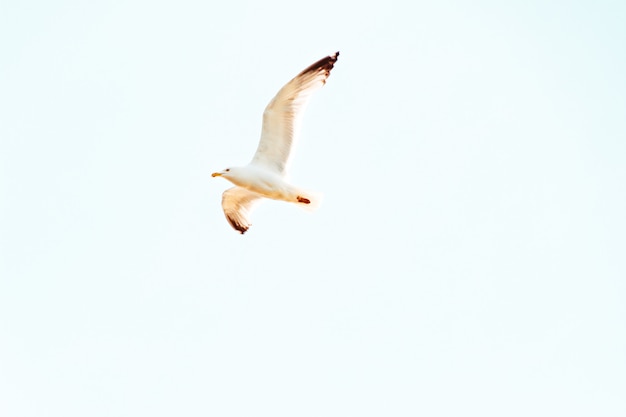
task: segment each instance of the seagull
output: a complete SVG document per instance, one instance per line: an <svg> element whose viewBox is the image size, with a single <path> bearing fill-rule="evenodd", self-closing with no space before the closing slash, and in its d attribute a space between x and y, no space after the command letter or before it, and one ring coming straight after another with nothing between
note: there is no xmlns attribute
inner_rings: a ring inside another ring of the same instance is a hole
<svg viewBox="0 0 626 417"><path fill-rule="evenodd" d="M287 171L294 144L297 138L304 110L312 94L324 85L339 56L339 51L319 60L305 69L280 89L264 110L261 138L256 151L250 163L245 166L227 168L221 171L212 173L212 177L222 177L236 185L224 192L222 198L222 207L227 221L237 231L243 234L251 227L250 215L257 204L264 198L285 201L313 210L319 206L320 198L318 194L301 189L287 182Z"/></svg>

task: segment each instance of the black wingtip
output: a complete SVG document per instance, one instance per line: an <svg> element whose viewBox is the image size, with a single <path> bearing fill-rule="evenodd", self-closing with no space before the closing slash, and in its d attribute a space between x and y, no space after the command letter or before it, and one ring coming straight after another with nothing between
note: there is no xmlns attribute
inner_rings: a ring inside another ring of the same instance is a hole
<svg viewBox="0 0 626 417"><path fill-rule="evenodd" d="M326 77L330 76L330 72L333 68L338 59L339 51L338 51L333 54L325 57L316 62L305 69L299 74L301 75L309 72L320 71L326 71Z"/></svg>
<svg viewBox="0 0 626 417"><path fill-rule="evenodd" d="M234 229L243 235L249 228L249 226L246 226L242 224L227 216L226 217L226 218L229 223L232 227Z"/></svg>

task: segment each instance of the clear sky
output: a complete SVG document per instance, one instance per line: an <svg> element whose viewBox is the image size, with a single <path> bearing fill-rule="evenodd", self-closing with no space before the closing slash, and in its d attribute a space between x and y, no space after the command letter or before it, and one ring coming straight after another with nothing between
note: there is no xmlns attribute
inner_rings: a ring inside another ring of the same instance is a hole
<svg viewBox="0 0 626 417"><path fill-rule="evenodd" d="M0 415L8 417L265 416L626 416L626 4L622 1L322 2L262 1L8 1L0 4ZM253 227L243 237L229 227L220 208L221 194L230 184L209 173L249 161L258 143L263 108L282 85L308 65L337 49L342 53L326 86L316 93L308 107L291 174L294 184L324 193L323 206L314 215L279 201L263 203L253 215Z"/></svg>

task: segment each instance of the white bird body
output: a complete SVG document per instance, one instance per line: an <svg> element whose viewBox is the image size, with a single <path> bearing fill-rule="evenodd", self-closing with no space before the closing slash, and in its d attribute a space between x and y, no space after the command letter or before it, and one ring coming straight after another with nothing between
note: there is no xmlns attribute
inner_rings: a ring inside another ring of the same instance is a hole
<svg viewBox="0 0 626 417"><path fill-rule="evenodd" d="M319 194L306 191L292 185L285 180L293 147L298 135L303 112L312 93L324 85L337 59L339 51L318 61L305 69L283 87L279 91L266 107L263 116L263 127L260 141L252 161L246 166L229 168L212 174L212 176L222 176L237 186L223 192L222 205L226 217L231 226L242 234L246 232L250 226L250 213L256 204L263 198L286 201L311 209L317 208L321 202Z"/></svg>
<svg viewBox="0 0 626 417"><path fill-rule="evenodd" d="M256 165L252 163L245 167L234 167L229 169L227 175L222 175L231 182L238 186L246 189L263 197L290 202L297 200L299 190L295 187L284 180L282 176L275 172Z"/></svg>

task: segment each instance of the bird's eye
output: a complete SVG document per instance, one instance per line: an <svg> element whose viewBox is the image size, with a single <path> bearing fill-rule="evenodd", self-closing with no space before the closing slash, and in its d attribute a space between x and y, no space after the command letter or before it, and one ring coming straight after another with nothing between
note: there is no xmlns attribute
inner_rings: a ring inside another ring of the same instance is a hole
<svg viewBox="0 0 626 417"><path fill-rule="evenodd" d="M228 172L231 170L228 168L224 170L227 172Z"/></svg>

